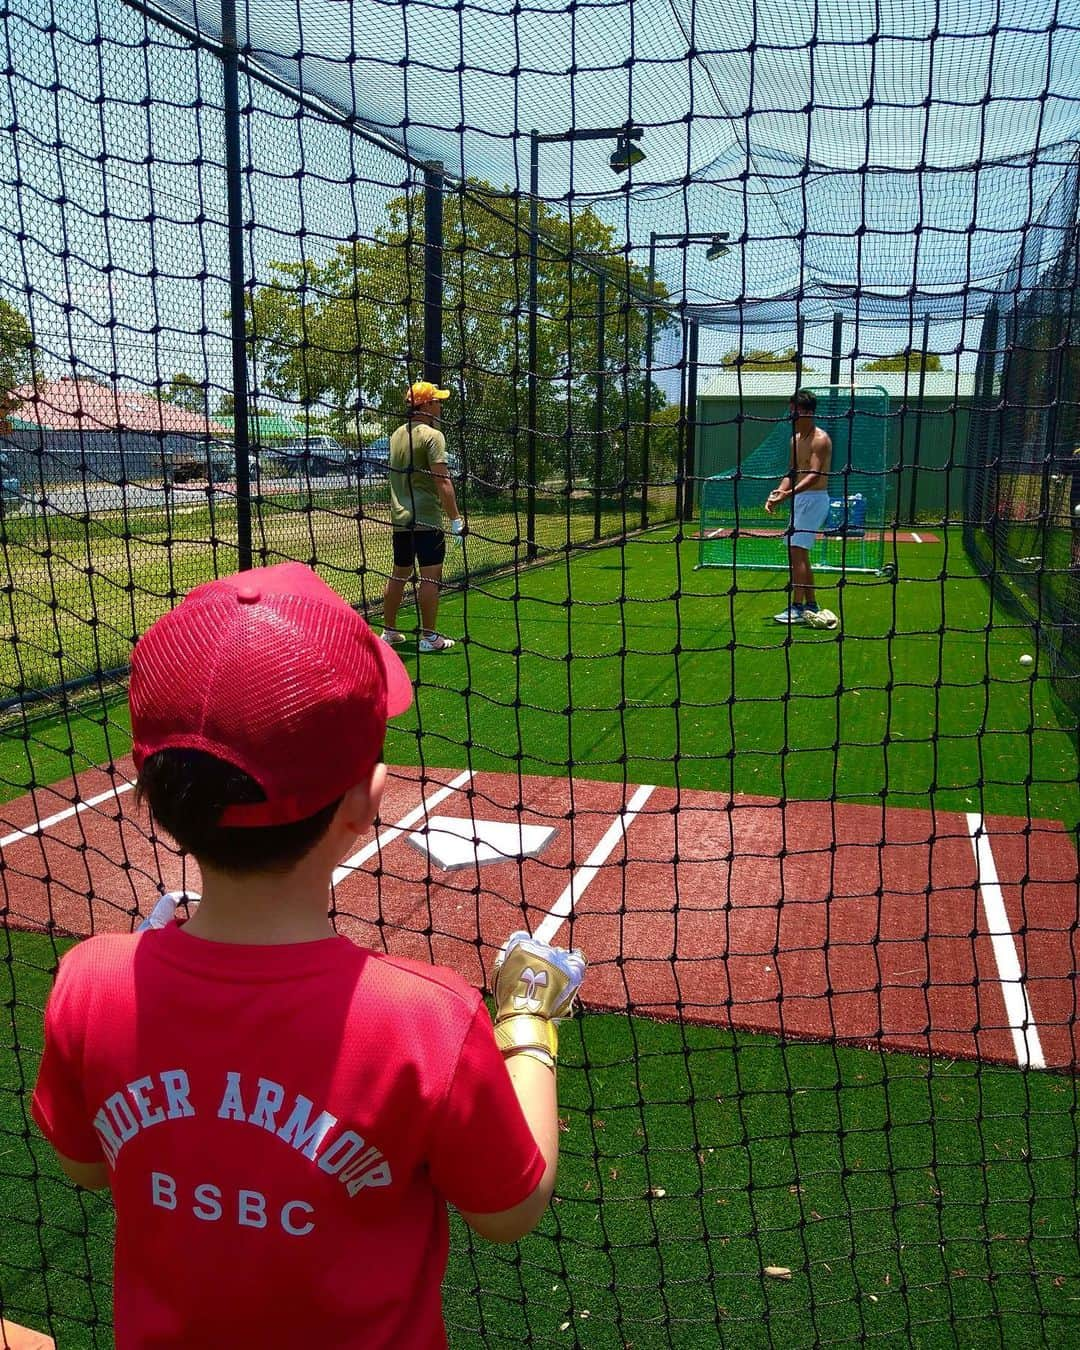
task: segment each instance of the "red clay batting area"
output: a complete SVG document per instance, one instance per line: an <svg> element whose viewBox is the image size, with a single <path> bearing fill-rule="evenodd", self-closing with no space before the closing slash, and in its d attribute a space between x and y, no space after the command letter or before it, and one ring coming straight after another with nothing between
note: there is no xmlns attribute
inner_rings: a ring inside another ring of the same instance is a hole
<svg viewBox="0 0 1080 1350"><path fill-rule="evenodd" d="M859 1045L1059 1068L1075 1067L1078 876L1074 843L1058 823L948 813L737 797L659 787L446 770L395 769L391 772L378 831L335 874L334 908L338 930L377 949L444 963L481 986L495 949L515 927L583 948L590 962L586 1006ZM200 890L198 871L152 834L131 793L131 764L95 771L42 790L4 806L0 844L5 920L13 927L78 935L130 929L165 889Z"/></svg>

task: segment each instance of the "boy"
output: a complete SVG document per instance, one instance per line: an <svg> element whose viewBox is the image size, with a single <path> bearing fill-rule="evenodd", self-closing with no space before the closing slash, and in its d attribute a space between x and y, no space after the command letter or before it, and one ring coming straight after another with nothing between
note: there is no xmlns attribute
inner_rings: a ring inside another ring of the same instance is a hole
<svg viewBox="0 0 1080 1350"><path fill-rule="evenodd" d="M795 421L791 447L792 466L765 502L765 511L770 514L781 501L793 497L793 510L789 546L791 600L786 610L774 616L776 622L783 624L803 623L807 612L816 613L818 609L809 555L817 535L827 521L829 509L828 477L832 451L831 438L815 424L816 398L808 389L799 389L789 405L789 416Z"/></svg>
<svg viewBox="0 0 1080 1350"><path fill-rule="evenodd" d="M514 933L495 960L496 1034L479 994L447 970L368 951L334 934L326 915L332 870L377 817L386 771L380 760L387 719L410 706L413 689L397 655L308 567L288 562L201 585L145 633L133 652L130 697L138 790L158 821L200 864L204 895L190 920L123 936L94 936L64 956L46 1012L45 1048L32 1111L69 1177L83 1187L111 1187L116 1210L115 1327L117 1347L444 1347L439 1288L447 1261L449 1201L476 1232L495 1241L512 1242L535 1227L553 1191L558 1145L555 1087L556 1020L569 1012L585 968L582 958Z"/></svg>
<svg viewBox="0 0 1080 1350"><path fill-rule="evenodd" d="M384 591L383 608L384 620L383 641L393 646L405 643L405 637L396 627L398 611L415 564L420 572L419 600L422 629L418 650L425 653L444 653L455 646L454 640L437 632L439 595L446 550L443 513L451 520L451 537L458 541L465 530L448 468L446 441L438 427L443 403L451 394L428 381L416 381L407 392L408 420L394 431L389 441L389 482L393 544L393 569Z"/></svg>

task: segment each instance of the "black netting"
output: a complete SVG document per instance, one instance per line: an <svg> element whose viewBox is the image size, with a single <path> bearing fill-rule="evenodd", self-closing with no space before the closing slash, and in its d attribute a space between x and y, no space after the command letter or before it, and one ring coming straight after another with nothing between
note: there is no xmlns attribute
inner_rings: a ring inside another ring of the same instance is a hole
<svg viewBox="0 0 1080 1350"><path fill-rule="evenodd" d="M1079 172L1074 161L1032 229L984 320L976 380L980 411L969 437L966 476L965 544L1002 605L1030 623L1056 691L1075 717L1080 701L1080 413L1080 367L1077 350L1080 333L1080 251L1077 209Z"/></svg>
<svg viewBox="0 0 1080 1350"><path fill-rule="evenodd" d="M517 927L581 946L590 960L582 1015L562 1028L558 1192L536 1235L509 1249L488 1246L455 1218L444 1302L451 1345L716 1346L1068 1344L1078 1307L1076 1036L1080 474L1077 186L1079 27L1073 3L728 4L255 3L216 5L8 0L0 152L9 207L0 224L0 749L3 999L0 1042L0 1315L74 1346L111 1344L111 1206L66 1184L28 1116L47 994L59 954L90 933L131 930L164 890L199 886L198 872L135 806L125 683L135 637L199 582L251 565L303 560L380 627L393 563L389 446L411 380L449 388L442 424L466 535L448 546L437 619L453 650L424 651L420 586L408 581L397 622L416 709L388 730L389 789L378 831L335 875L332 916L340 931L379 950L444 963L486 989L494 950ZM828 507L804 574L790 574L788 512L764 508L792 461L791 394L812 389L833 445ZM815 597L837 625L807 624Z"/></svg>

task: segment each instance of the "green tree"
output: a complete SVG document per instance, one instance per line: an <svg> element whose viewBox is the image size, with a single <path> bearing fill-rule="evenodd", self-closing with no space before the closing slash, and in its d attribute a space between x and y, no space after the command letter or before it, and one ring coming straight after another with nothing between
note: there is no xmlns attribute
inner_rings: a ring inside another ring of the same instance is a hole
<svg viewBox="0 0 1080 1350"><path fill-rule="evenodd" d="M188 373L182 371L175 374L161 393L161 398L193 413L203 413L206 406L206 392L204 386Z"/></svg>
<svg viewBox="0 0 1080 1350"><path fill-rule="evenodd" d="M32 358L34 342L30 325L24 315L7 301L0 299L0 425L18 407L21 401L14 393L15 389L29 380L32 373Z"/></svg>
<svg viewBox="0 0 1080 1350"><path fill-rule="evenodd" d="M345 242L325 262L273 263L271 280L248 300L247 329L261 388L308 411L318 404L340 428L400 416L407 383L421 375L424 313L423 194L417 191L392 200L373 239ZM605 435L605 479L635 478L644 402L645 275L617 248L613 230L587 209L574 213L573 224L541 204L538 288L538 478L561 481L577 475L587 457L597 386L598 270L606 271L605 335L605 418L631 429ZM444 218L444 367L455 396L446 416L447 430L475 487L494 489L524 476L527 411L527 351L528 205L478 184L446 196ZM657 308L653 325L657 337L672 320ZM654 388L654 409L664 406L662 391ZM666 289L655 283L656 299L666 299Z"/></svg>
<svg viewBox="0 0 1080 1350"><path fill-rule="evenodd" d="M720 365L726 368L737 368L743 371L759 371L775 373L795 372L798 368L797 350L794 346L780 352L772 352L762 349L754 349L747 351L732 350L721 356ZM814 373L814 368L804 363L802 367L802 374Z"/></svg>
<svg viewBox="0 0 1080 1350"><path fill-rule="evenodd" d="M858 368L864 372L891 372L918 371L924 368L928 371L939 371L943 369L939 354L917 352L910 349L905 350L864 363Z"/></svg>

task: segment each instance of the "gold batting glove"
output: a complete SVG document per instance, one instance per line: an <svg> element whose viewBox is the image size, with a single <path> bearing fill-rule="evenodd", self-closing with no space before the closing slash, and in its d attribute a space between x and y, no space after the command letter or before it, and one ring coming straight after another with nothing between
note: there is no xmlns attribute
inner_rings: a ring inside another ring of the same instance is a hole
<svg viewBox="0 0 1080 1350"><path fill-rule="evenodd" d="M581 951L555 947L532 938L527 932L519 931L511 935L497 956L493 968L493 988L496 1006L495 1025L496 1042L504 1055L527 1053L554 1068L558 1045L557 1022L572 1014L574 1002L585 974L586 962Z"/></svg>

